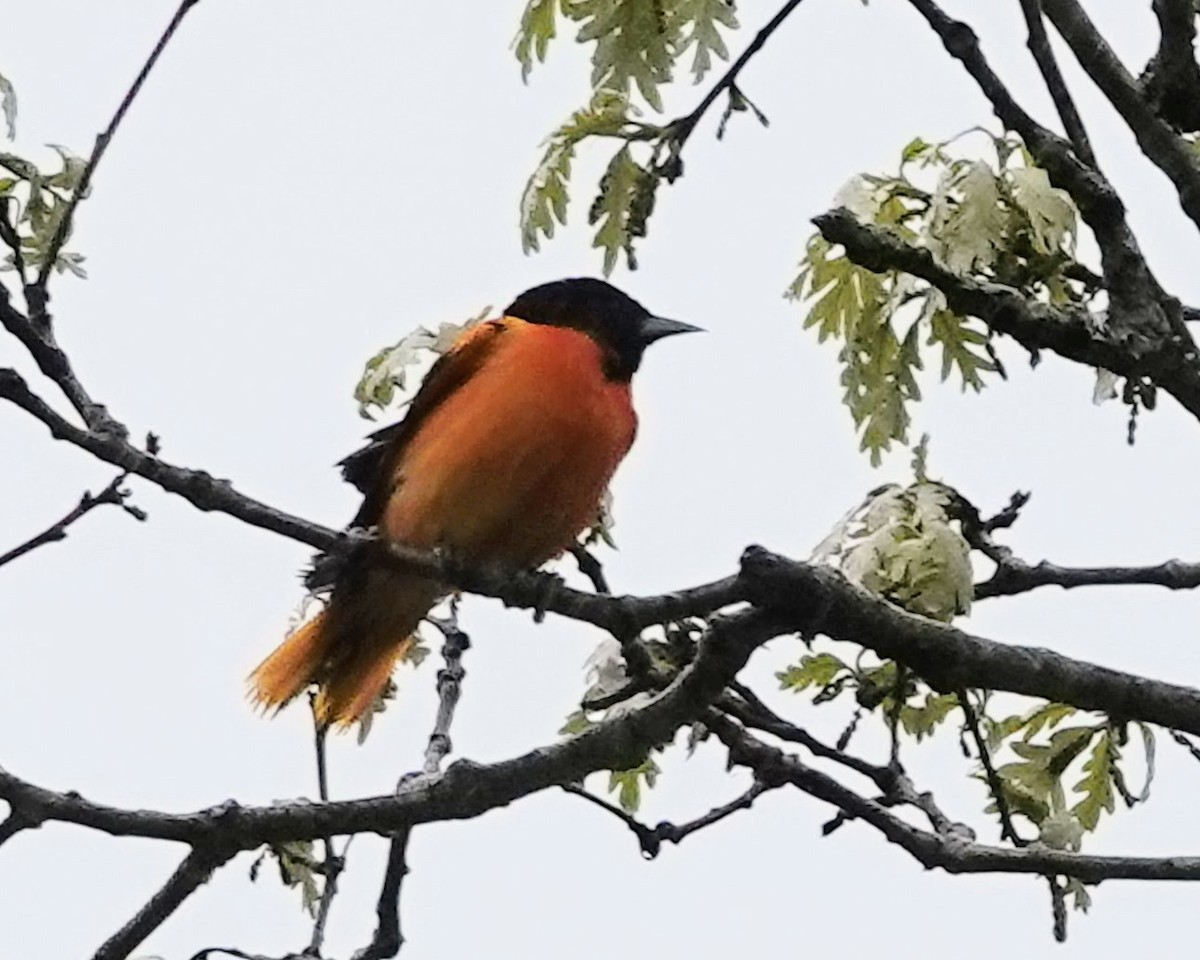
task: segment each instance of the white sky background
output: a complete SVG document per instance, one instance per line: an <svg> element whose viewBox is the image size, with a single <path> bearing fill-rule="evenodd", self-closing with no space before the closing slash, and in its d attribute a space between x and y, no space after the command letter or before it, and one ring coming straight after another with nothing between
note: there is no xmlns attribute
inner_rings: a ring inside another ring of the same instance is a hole
<svg viewBox="0 0 1200 960"><path fill-rule="evenodd" d="M584 50L561 42L525 88L509 48L521 5L205 0L191 15L109 151L71 247L87 254L91 279L55 278L57 331L90 390L139 435L153 428L169 461L206 468L269 503L335 526L351 517L356 498L331 467L366 432L350 396L364 359L417 324L462 319L544 280L599 271L583 220L604 147L579 164L571 225L537 257L521 256L516 203L542 137L587 95ZM706 326L710 332L653 347L635 384L642 434L615 485L620 552L605 559L616 590L649 593L724 576L749 542L803 556L868 488L908 474L905 452L873 471L856 448L830 349L800 328L800 310L781 299L814 216L853 171L890 168L911 135L939 140L991 117L981 95L906 3L809 0L744 73L744 89L772 118L769 130L736 116L723 143L713 141L716 109L686 148L686 177L662 191L638 272L613 279L655 311ZM968 951L976 958L1160 954L1193 935L1195 892L1182 885L1104 884L1089 917L1073 915L1068 946L1054 945L1045 883L1029 878L953 878L925 871L862 824L819 837L832 809L785 789L644 864L627 829L583 801L553 790L473 821L417 830L401 907L407 958L769 955L908 956ZM315 793L309 719L302 707L266 723L243 704L243 676L281 638L308 550L132 481L145 525L107 507L88 516L70 535L1 571L0 763L21 777L116 804L188 811L233 797L250 804ZM1048 358L1035 374L1010 347L1011 380L977 398L934 383L915 423L933 434L931 468L991 511L1019 487L1035 495L1008 541L1030 560L1131 563L1195 556L1197 428L1170 400L1142 422L1136 449L1125 446L1123 407L1092 407L1090 372ZM4 2L0 65L20 94L20 150L56 141L85 154L175 7L174 0ZM87 956L157 889L184 851L54 825L18 836L0 852L0 953L29 960ZM599 637L586 627L470 601L463 617L474 643L453 740L460 756L496 761L550 740L582 689L581 665ZM1128 587L984 602L968 622L976 632L1194 684L1196 595ZM309 922L269 870L252 887L239 856L137 952L178 959L215 944L275 955L308 942ZM1 405L0 548L25 540L109 480L113 471ZM1085 82L1077 88L1104 166L1132 204L1130 216L1162 281L1195 303L1197 241L1166 184ZM433 718L435 656L403 688L363 749L344 737L331 749L332 787L338 798L384 793L418 761ZM1089 848L1107 853L1196 853L1193 809L1200 768L1164 740L1151 805L1106 821ZM685 764L676 750L641 814L648 821L688 819L742 791L713 746ZM950 10L975 22L994 65L1043 120L1050 117L1027 51L1017 3L958 2ZM328 953L344 957L370 936L385 843L357 839L330 926ZM997 835L953 739L906 751L913 773L988 841ZM1154 48L1154 22L1147 1L1088 4L1136 73ZM851 711L782 696L774 702L816 731L837 731ZM779 640L745 672L764 692L798 647ZM777 6L744 0L735 55ZM16 364L62 409L11 340L0 340L0 364ZM684 84L668 94L668 115L690 109L701 92Z"/></svg>

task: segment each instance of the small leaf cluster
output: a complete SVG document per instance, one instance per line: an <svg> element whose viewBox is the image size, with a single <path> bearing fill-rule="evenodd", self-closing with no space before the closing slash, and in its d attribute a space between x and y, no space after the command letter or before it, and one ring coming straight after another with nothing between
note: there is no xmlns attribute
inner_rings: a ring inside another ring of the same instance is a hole
<svg viewBox="0 0 1200 960"><path fill-rule="evenodd" d="M27 271L44 269L56 234L82 176L86 163L63 146L51 144L50 148L58 156L57 169L43 169L33 162L7 149L0 149L0 241L8 250L0 264L0 272L18 271L21 283L27 280ZM13 141L16 132L17 100L12 84L0 74L0 114L3 118L4 140ZM60 249L52 266L58 273L69 272L81 278L86 277L83 255Z"/></svg>
<svg viewBox="0 0 1200 960"><path fill-rule="evenodd" d="M969 546L962 533L957 518L961 494L943 483L922 479L907 486L889 484L876 489L860 505L846 514L814 552L812 560L834 566L852 581L911 612L944 622L970 612L974 578Z"/></svg>
<svg viewBox="0 0 1200 960"><path fill-rule="evenodd" d="M536 62L545 62L551 40L557 37L560 18L579 25L576 42L591 45L591 87L626 94L635 90L654 110L662 111L661 87L671 82L676 62L691 52L690 70L696 83L701 82L712 66L714 57L727 61L728 51L721 31L738 29L735 5L729 0L527 0L513 47L526 79Z"/></svg>
<svg viewBox="0 0 1200 960"><path fill-rule="evenodd" d="M1059 849L1078 851L1085 833L1095 831L1104 813L1113 814L1118 795L1129 808L1148 799L1155 768L1155 739L1153 730L1144 724L1135 724L1141 734L1146 772L1144 787L1136 795L1130 790L1122 763L1129 740L1129 725L1106 718L1067 726L1066 721L1081 718L1082 711L1064 703L1042 703L1023 713L996 720L982 718L989 748L995 753L1006 748L1015 758L996 766L1007 808L1037 826L1041 842ZM998 810L994 800L988 811Z"/></svg>
<svg viewBox="0 0 1200 960"><path fill-rule="evenodd" d="M610 637L601 641L585 663L585 682L587 686L582 702L588 704L619 693L630 686L630 679L620 643ZM673 675L690 660L703 625L699 620L665 624L663 639L643 639L642 644L650 657L653 668L666 676ZM617 794L618 803L628 812L637 812L644 789L654 788L661 770L652 755L662 752L662 747L652 749L637 765L624 770L610 771L607 791ZM571 712L558 732L564 736L576 736L588 730L601 720L614 718L644 705L653 694L643 691L634 693L603 709L589 710L582 706ZM694 730L688 745L689 757L695 748L697 736Z"/></svg>
<svg viewBox="0 0 1200 960"><path fill-rule="evenodd" d="M991 162L950 156L950 143L932 144L918 137L903 148L897 175L858 175L842 188L834 202L864 222L884 228L906 242L927 249L941 266L955 274L1008 285L1030 296L1057 304L1076 303L1090 295L1086 282L1072 279L1078 211L1065 193L1055 189L1018 140L987 134L994 158ZM1000 370L984 325L950 310L942 293L926 282L892 269L879 274L851 262L844 252L816 233L808 240L799 272L785 296L805 304L805 328L816 328L819 342L838 341L845 403L861 433L861 446L876 466L893 442L908 444L911 405L922 398L917 379L927 349L939 351L942 382L957 371L963 389L982 390L987 376Z"/></svg>
<svg viewBox="0 0 1200 960"><path fill-rule="evenodd" d="M529 179L521 197L519 225L524 252L538 251L542 239L552 239L556 226L566 224L571 169L579 144L591 138L615 138L622 142L604 169L596 196L588 211L588 224L596 228L592 245L602 251L605 276L612 272L623 252L629 269L637 269L635 242L645 237L660 181L674 179L681 168L677 150L682 132L679 123L657 124L645 121L635 98L656 112L664 109L660 89L671 81L676 61L691 52L691 72L698 83L711 68L714 58L729 59L722 32L739 26L730 0L528 0L514 46L526 78L535 62L544 60L562 18L579 24L576 41L592 47L591 99L545 139L542 158ZM744 96L731 89L731 109L745 110Z"/></svg>
<svg viewBox="0 0 1200 960"><path fill-rule="evenodd" d="M263 862L269 856L276 862L281 881L285 886L297 888L300 892L302 907L311 916L315 917L320 898L320 889L316 878L323 868L314 856L311 841L291 841L283 843L266 845L251 865L249 875L251 881L256 882Z"/></svg>
<svg viewBox="0 0 1200 960"><path fill-rule="evenodd" d="M361 377L354 389L354 398L359 406L359 415L367 419L374 419L371 408L385 409L400 395L408 390L414 369L425 373L425 363L444 354L466 330L482 321L491 310L490 305L474 317L460 323L442 322L436 332L422 326L417 327L391 346L384 347L367 360Z"/></svg>

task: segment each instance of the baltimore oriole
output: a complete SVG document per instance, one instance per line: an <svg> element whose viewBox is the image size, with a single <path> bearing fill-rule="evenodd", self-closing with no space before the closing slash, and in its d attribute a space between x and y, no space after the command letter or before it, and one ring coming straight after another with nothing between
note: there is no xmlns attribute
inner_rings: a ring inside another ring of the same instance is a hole
<svg viewBox="0 0 1200 960"><path fill-rule="evenodd" d="M634 440L637 424L629 386L647 345L663 337L700 328L655 316L605 281L583 278L547 283L520 294L499 318L471 328L432 366L402 420L371 435L368 445L340 462L344 477L365 495L352 527L377 527L381 537L419 547L440 547L462 561L521 570L535 567L569 548L577 536L594 521L609 481ZM326 608L295 631L250 674L251 698L265 708L280 708L314 682L319 687L314 707L319 724L349 726L373 705L420 621L448 590L444 585L360 558L351 557L337 572Z"/></svg>

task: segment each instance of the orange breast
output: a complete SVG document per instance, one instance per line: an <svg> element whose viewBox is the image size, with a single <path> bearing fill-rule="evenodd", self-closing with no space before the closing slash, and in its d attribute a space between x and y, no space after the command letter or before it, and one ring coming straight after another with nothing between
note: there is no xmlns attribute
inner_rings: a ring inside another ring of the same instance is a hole
<svg viewBox="0 0 1200 960"><path fill-rule="evenodd" d="M467 559L516 567L534 566L561 552L594 520L599 501L612 475L634 439L636 424L628 384L608 381L602 373L600 348L585 333L529 323L509 318L494 350L476 373L433 411L406 445L396 467L396 487L381 518L387 536L419 546L444 545Z"/></svg>

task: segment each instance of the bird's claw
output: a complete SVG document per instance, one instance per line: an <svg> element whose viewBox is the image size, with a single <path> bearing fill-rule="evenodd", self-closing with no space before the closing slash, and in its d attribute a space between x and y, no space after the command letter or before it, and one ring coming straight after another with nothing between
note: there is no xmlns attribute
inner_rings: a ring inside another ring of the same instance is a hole
<svg viewBox="0 0 1200 960"><path fill-rule="evenodd" d="M547 611L556 594L565 584L564 578L557 574L546 572L537 572L538 588L533 609L533 621L538 624L544 622Z"/></svg>

